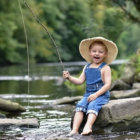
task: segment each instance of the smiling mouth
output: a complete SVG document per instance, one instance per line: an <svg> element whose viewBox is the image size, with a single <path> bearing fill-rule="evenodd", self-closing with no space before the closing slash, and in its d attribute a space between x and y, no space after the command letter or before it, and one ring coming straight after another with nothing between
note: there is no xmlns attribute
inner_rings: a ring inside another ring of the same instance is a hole
<svg viewBox="0 0 140 140"><path fill-rule="evenodd" d="M100 59L100 57L94 57L94 59Z"/></svg>

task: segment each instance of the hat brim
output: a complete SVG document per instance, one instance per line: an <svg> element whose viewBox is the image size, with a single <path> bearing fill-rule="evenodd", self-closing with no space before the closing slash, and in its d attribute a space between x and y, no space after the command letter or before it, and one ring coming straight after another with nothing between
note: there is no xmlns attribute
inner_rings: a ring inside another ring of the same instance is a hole
<svg viewBox="0 0 140 140"><path fill-rule="evenodd" d="M81 56L88 62L92 62L92 60L89 54L89 47L92 43L96 41L100 41L104 43L106 46L108 50L107 56L105 57L104 62L108 63L106 64L111 64L113 60L115 60L116 57L118 53L118 49L115 43L102 37L95 37L91 38L85 39L80 42L79 49Z"/></svg>

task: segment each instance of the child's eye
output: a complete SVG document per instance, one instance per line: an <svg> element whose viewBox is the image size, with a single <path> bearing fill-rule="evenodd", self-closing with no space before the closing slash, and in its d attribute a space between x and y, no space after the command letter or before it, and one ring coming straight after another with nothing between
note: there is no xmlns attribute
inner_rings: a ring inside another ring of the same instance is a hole
<svg viewBox="0 0 140 140"><path fill-rule="evenodd" d="M104 53L104 51L99 51L99 53Z"/></svg>

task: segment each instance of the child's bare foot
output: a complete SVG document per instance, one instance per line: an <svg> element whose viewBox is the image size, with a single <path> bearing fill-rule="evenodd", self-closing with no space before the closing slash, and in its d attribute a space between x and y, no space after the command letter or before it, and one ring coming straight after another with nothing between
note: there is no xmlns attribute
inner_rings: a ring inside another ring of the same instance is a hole
<svg viewBox="0 0 140 140"><path fill-rule="evenodd" d="M73 130L67 135L69 136L73 136L80 133L76 132L78 131Z"/></svg>
<svg viewBox="0 0 140 140"><path fill-rule="evenodd" d="M91 135L92 134L92 130L90 129L86 129L88 130L83 130L83 133L82 131L81 135L86 136Z"/></svg>

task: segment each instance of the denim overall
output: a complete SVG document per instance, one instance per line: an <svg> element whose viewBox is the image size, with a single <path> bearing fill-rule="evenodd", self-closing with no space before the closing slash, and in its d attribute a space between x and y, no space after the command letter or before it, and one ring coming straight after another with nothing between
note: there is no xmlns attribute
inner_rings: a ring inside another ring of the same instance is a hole
<svg viewBox="0 0 140 140"><path fill-rule="evenodd" d="M88 97L92 94L96 93L104 84L101 77L101 69L107 64L104 62L97 68L90 68L90 65L92 64L88 64L85 69L86 83L86 90L84 95L82 99L77 103L76 107L76 111L86 112L86 114L90 113L94 113L97 116L100 110L103 105L109 102L110 97L110 93L111 92L107 91L105 93L98 97L94 100L90 102L88 102Z"/></svg>

